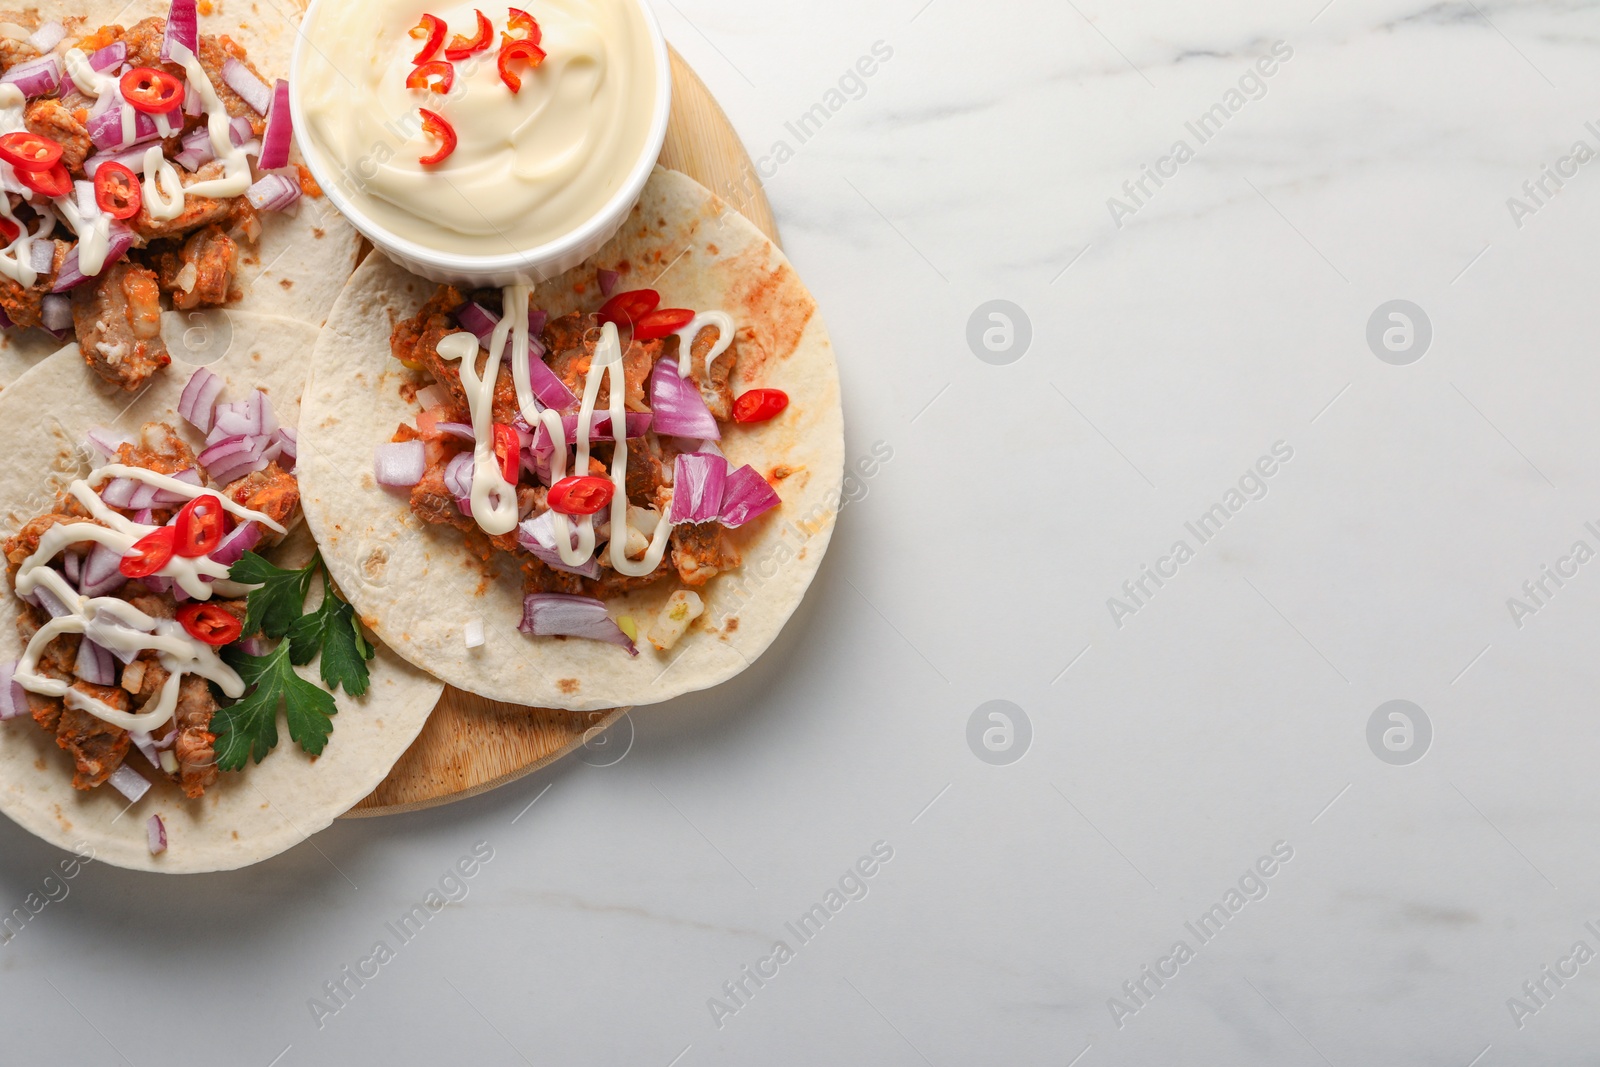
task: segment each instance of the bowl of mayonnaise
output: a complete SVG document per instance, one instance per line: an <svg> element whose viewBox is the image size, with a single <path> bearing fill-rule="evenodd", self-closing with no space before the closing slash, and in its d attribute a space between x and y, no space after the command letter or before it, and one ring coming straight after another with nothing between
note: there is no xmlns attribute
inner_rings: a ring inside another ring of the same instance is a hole
<svg viewBox="0 0 1600 1067"><path fill-rule="evenodd" d="M380 250L423 278L475 287L535 284L581 263L613 236L635 204L663 147L672 82L664 34L646 0L526 0L527 8L428 4L427 0L312 0L303 20L290 77L291 112L305 163L333 205Z"/></svg>

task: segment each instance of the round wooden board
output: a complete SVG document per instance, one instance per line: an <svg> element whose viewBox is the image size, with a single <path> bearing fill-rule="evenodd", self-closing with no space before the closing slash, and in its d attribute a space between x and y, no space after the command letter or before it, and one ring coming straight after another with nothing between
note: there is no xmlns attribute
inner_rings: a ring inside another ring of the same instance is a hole
<svg viewBox="0 0 1600 1067"><path fill-rule="evenodd" d="M363 817L419 810L470 797L515 780L577 749L591 732L604 730L628 711L574 712L529 708L495 702L448 687L421 734L378 788L345 816ZM685 173L728 200L774 241L778 240L776 224L747 153L717 102L675 49L671 53L674 94L660 165Z"/></svg>

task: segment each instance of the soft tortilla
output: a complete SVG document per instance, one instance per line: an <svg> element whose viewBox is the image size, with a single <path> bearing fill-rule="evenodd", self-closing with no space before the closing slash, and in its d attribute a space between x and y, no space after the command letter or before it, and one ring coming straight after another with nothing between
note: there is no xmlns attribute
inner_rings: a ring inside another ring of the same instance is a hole
<svg viewBox="0 0 1600 1067"><path fill-rule="evenodd" d="M833 352L816 305L780 250L745 219L685 175L658 168L623 231L590 263L538 287L534 301L555 316L596 305L595 265L629 268L619 288L655 287L667 307L727 310L742 327L734 392L757 386L783 388L791 397L790 407L774 423L724 429L723 449L734 467L749 462L770 479L779 468L781 507L733 532L744 566L698 590L707 612L668 654L654 652L645 636L676 581L667 581L607 604L613 616L630 615L639 623L639 657L608 644L578 639L528 638L518 632L523 597L516 569L499 557L499 575L484 575L455 529L425 526L409 510L407 495L378 487L372 473L373 450L418 411L400 388L418 379L390 356L389 335L395 321L412 315L436 287L375 254L361 266L336 304L318 344L305 399L299 462L306 516L340 586L383 641L413 663L465 690L515 704L582 710L654 703L720 683L740 672L767 648L798 605L828 546L840 498L843 445L839 383ZM475 617L484 623L486 645L467 649L463 629Z"/></svg>
<svg viewBox="0 0 1600 1067"><path fill-rule="evenodd" d="M289 739L281 721L278 746L259 764L222 776L201 800L193 801L162 779L132 809L109 785L87 792L71 788L72 760L27 717L0 724L0 811L34 834L63 848L92 847L95 859L126 868L172 873L227 870L258 862L290 848L331 823L375 788L419 733L443 687L381 646L371 666L371 689L362 699L338 691L333 734L322 756L313 760ZM68 346L21 378L0 396L0 426L12 427L9 462L0 475L0 526L7 536L44 509L67 482L87 471L82 442L87 429L102 425L130 432L152 420L168 421L197 446L201 436L176 416L177 400L194 367L177 361L135 400L96 379L86 378L76 344ZM300 391L317 330L294 320L229 312L232 345L209 368L229 381L223 399L240 399L256 386L267 392L283 425L295 425ZM16 627L20 604L7 588L0 596L0 660L15 660L23 649ZM146 843L146 821L159 812L170 839L167 853L152 857ZM287 560L297 555L293 536L272 554ZM299 562L310 557L309 538L301 536ZM130 753L129 764L144 771L142 757ZM315 663L299 672L317 682Z"/></svg>
<svg viewBox="0 0 1600 1067"><path fill-rule="evenodd" d="M253 313L284 316L320 327L355 266L360 237L324 197L303 197L292 214L261 212L262 233L257 245L242 245L238 281L244 299L232 306ZM294 8L294 23L273 4L237 11L219 3L219 14L200 17L200 33L230 36L246 49L249 60L267 81L288 77L299 14ZM53 2L37 6L41 21L82 15L86 32L112 22L128 27L148 17L165 17L170 4L164 0L138 0L126 5L110 0L91 0L87 3ZM0 330L0 387L9 384L34 365L60 349L62 344L42 329ZM173 360L189 358L181 347L172 348ZM302 159L296 144L291 161ZM205 312L181 312L188 317Z"/></svg>

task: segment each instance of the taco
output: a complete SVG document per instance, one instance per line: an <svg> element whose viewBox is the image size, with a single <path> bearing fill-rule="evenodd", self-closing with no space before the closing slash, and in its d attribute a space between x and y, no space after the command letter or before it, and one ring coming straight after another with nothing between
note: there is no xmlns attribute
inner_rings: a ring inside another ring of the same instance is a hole
<svg viewBox="0 0 1600 1067"><path fill-rule="evenodd" d="M381 639L414 664L466 691L517 704L583 710L655 702L725 681L760 656L798 605L826 550L839 504L843 451L839 385L833 353L814 302L777 246L695 181L659 167L620 234L590 262L537 287L470 293L422 281L376 254L359 268L329 316L306 389L301 478L307 519L340 586Z"/></svg>
<svg viewBox="0 0 1600 1067"><path fill-rule="evenodd" d="M235 313L230 350L207 368L178 363L131 404L114 386L85 387L78 348L71 344L23 376L0 396L0 424L16 427L0 489L7 585L0 607L0 812L61 847L89 846L96 858L120 866L170 872L230 869L275 855L324 827L372 790L417 736L443 686L366 640L349 606L330 585L299 520L295 454L298 398L316 330L293 320Z"/></svg>
<svg viewBox="0 0 1600 1067"><path fill-rule="evenodd" d="M177 310L196 322L209 308L234 307L320 324L355 263L359 237L326 203L292 145L286 81L295 27L279 14L197 16L196 0L139 0L125 5L99 0L55 0L38 8L0 12L0 328L0 385L75 338L86 362L100 377L132 391L178 355L160 329L162 310Z"/></svg>

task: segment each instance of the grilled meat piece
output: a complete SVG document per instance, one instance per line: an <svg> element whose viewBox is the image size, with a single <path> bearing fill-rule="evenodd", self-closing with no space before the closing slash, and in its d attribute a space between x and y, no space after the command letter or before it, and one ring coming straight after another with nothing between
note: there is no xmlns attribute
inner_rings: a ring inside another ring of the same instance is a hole
<svg viewBox="0 0 1600 1067"><path fill-rule="evenodd" d="M75 178L84 178L83 162L94 150L86 127L59 98L40 98L27 105L24 117L26 129L62 145L63 151L61 162Z"/></svg>
<svg viewBox="0 0 1600 1067"><path fill-rule="evenodd" d="M144 199L138 215L129 221L130 227L146 242L183 236L199 228L215 224L224 227L232 225L236 214L249 205L242 197L216 198L186 194L183 208L175 218L159 219L151 215L149 196ZM179 168L179 184L186 188L197 183L222 178L224 174L224 165L219 159L204 164L193 174Z"/></svg>
<svg viewBox="0 0 1600 1067"><path fill-rule="evenodd" d="M230 289L238 262L238 244L217 225L211 224L193 233L179 248L160 251L155 257L161 289L172 296L174 308L184 310L205 306L222 305L230 299Z"/></svg>
<svg viewBox="0 0 1600 1067"><path fill-rule="evenodd" d="M582 397L596 346L601 336L601 327L598 316L573 313L547 323L541 338L549 354L546 358L551 368L575 396ZM623 352L623 370L625 386L624 405L627 410L637 412L649 411L646 401L646 383L655 363L664 353L662 342L658 340L640 342L629 339ZM609 372L602 376L595 409L604 411L609 405Z"/></svg>
<svg viewBox="0 0 1600 1067"><path fill-rule="evenodd" d="M104 722L88 712L63 706L57 729L57 745L72 755L75 762L74 789L87 790L102 785L122 763L130 747L130 739L127 731ZM79 681L72 684L71 689L122 711L129 710L130 695L120 688L106 687Z"/></svg>
<svg viewBox="0 0 1600 1067"><path fill-rule="evenodd" d="M40 274L32 286L25 287L7 276L0 275L0 307L15 325L21 327L37 327L42 325L42 307L44 296L49 295L64 261L72 245L65 241L46 240L54 246L51 270L46 274Z"/></svg>
<svg viewBox="0 0 1600 1067"><path fill-rule="evenodd" d="M701 395L714 417L720 421L731 421L733 397L731 379L737 357L738 344L736 340L711 363L708 373L705 359L720 338L720 329L714 326L706 326L698 332L690 347L691 369L690 376L699 388ZM678 354L681 369L681 345Z"/></svg>
<svg viewBox="0 0 1600 1067"><path fill-rule="evenodd" d="M196 467L197 460L192 450L170 425L152 421L141 428L139 441L120 445L116 454L116 462L129 466L135 466L168 475Z"/></svg>
<svg viewBox="0 0 1600 1067"><path fill-rule="evenodd" d="M685 585L692 587L702 586L717 574L736 568L741 562L740 554L727 535L726 529L716 522L682 524L673 528L671 535L671 559Z"/></svg>
<svg viewBox="0 0 1600 1067"><path fill-rule="evenodd" d="M170 357L160 334L160 309L158 280L154 272L123 258L105 269L98 279L79 286L73 293L73 319L82 354L87 364L104 379L129 391L137 390L156 371L170 363Z"/></svg>
<svg viewBox="0 0 1600 1067"><path fill-rule="evenodd" d="M280 525L287 527L289 517L299 503L298 484L295 475L285 472L274 461L262 470L248 475L224 489L224 494L236 503L266 515ZM263 535L270 537L273 531L264 530Z"/></svg>
<svg viewBox="0 0 1600 1067"><path fill-rule="evenodd" d="M214 751L215 735L208 729L218 706L205 679L187 674L180 683L174 721L178 734L172 749L179 765L178 781L187 796L192 799L199 798L218 777Z"/></svg>

